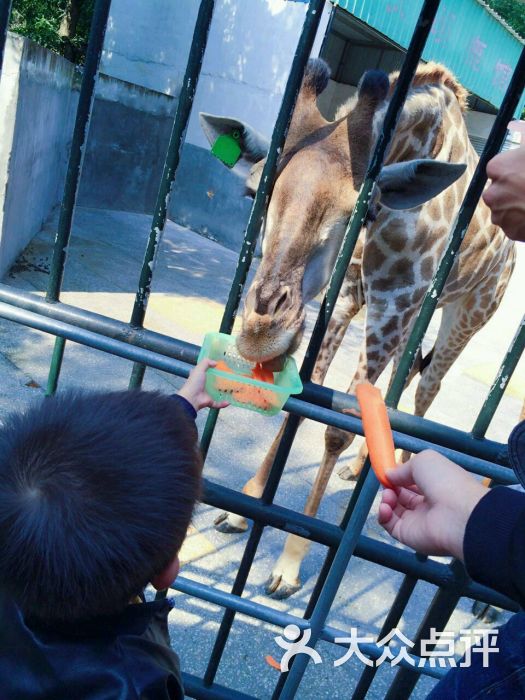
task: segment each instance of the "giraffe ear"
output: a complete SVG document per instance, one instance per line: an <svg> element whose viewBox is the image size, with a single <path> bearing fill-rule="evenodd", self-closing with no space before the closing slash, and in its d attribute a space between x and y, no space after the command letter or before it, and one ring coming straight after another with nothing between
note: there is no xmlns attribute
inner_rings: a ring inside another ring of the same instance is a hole
<svg viewBox="0 0 525 700"><path fill-rule="evenodd" d="M382 204L391 209L397 210L414 208L423 204L439 194L463 175L466 169L466 163L451 163L429 159L419 159L388 165L382 168L377 184L381 191L380 200Z"/></svg>
<svg viewBox="0 0 525 700"><path fill-rule="evenodd" d="M240 120L229 117L218 116L201 112L199 116L201 127L212 148L220 136L234 136L240 149L238 159L231 168L234 173L242 178L247 178L252 166L265 157L269 147L269 140L249 125Z"/></svg>

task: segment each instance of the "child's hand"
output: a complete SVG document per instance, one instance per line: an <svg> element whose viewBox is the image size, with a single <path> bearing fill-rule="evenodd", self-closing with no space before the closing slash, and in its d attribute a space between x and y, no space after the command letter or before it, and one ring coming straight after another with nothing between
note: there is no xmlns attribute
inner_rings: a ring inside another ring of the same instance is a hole
<svg viewBox="0 0 525 700"><path fill-rule="evenodd" d="M227 407L229 402L215 402L207 393L205 387L207 369L216 365L216 362L209 359L205 359L200 362L191 372L186 382L178 393L178 394L184 398L198 411L203 408L209 407L218 409Z"/></svg>
<svg viewBox="0 0 525 700"><path fill-rule="evenodd" d="M463 540L467 522L475 506L488 491L481 483L457 465L434 451L426 450L411 458L408 462L386 471L388 479L395 488L383 490L378 518L379 522L392 536L421 553L431 555L450 555L463 560Z"/></svg>

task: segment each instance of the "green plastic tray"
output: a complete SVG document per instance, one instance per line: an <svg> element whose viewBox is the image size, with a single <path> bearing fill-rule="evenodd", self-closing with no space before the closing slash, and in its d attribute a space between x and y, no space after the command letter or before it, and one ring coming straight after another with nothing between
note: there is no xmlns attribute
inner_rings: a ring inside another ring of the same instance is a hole
<svg viewBox="0 0 525 700"><path fill-rule="evenodd" d="M224 361L234 371L230 373L213 368L207 370L206 385L206 390L215 401L227 401L232 405L248 409L266 415L275 415L280 411L291 394L297 394L302 392L303 387L295 361L292 357L287 357L282 371L274 373L274 384L265 383L245 376L241 373L243 369L249 371L251 365L240 356L236 348L235 338L226 334L213 332L206 334L199 356L199 361L206 358L218 361Z"/></svg>

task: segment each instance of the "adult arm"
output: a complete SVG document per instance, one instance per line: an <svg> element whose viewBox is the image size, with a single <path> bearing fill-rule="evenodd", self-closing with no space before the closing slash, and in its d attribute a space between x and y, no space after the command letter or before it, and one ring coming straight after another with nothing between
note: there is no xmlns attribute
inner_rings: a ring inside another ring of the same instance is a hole
<svg viewBox="0 0 525 700"><path fill-rule="evenodd" d="M469 575L474 579L511 597L521 604L525 604L525 495L505 487L487 488L457 465L434 451L424 451L393 470L388 471L387 476L395 489L384 489L379 512L379 522L393 537L422 553L430 555L451 555L464 561Z"/></svg>

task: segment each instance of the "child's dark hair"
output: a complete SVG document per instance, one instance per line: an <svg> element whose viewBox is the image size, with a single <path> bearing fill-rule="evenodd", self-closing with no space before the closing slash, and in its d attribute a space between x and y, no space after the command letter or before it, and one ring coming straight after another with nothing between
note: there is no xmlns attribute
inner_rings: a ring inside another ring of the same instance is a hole
<svg viewBox="0 0 525 700"><path fill-rule="evenodd" d="M25 413L8 417L0 431L0 585L14 597L25 615L45 621L80 620L119 612L157 574L161 573L176 555L185 537L195 502L199 496L202 463L197 448L196 428L179 399L152 392L126 391L107 393L69 393L46 399Z"/></svg>

